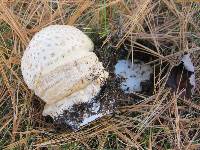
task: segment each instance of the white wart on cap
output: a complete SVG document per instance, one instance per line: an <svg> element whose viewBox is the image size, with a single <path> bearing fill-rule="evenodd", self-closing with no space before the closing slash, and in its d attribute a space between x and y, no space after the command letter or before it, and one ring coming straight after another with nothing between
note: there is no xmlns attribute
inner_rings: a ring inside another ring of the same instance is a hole
<svg viewBox="0 0 200 150"><path fill-rule="evenodd" d="M43 29L39 32L35 34L24 53L21 63L21 68L23 77L25 81L29 88L35 92L42 100L46 102L43 113L44 116L49 115L54 118L58 117L60 115L66 110L75 104L90 102L99 92L104 82L108 76L108 72L105 71L103 66L101 62L99 62L98 57L92 52L94 47L93 43L88 36L78 29L74 27L66 25L52 25Z"/></svg>

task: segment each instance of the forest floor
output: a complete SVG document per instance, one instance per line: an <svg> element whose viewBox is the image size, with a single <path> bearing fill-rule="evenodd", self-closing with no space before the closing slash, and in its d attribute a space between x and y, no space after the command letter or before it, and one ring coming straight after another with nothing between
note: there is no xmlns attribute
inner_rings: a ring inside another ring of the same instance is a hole
<svg viewBox="0 0 200 150"><path fill-rule="evenodd" d="M139 150L186 149L191 150L200 149L200 62L200 2L195 2L183 0L99 0L95 1L89 0L19 0L15 1L11 0L2 0L0 3L0 149L84 149L112 149ZM42 111L45 104L30 90L29 90L22 77L20 65L22 55L33 35L44 27L52 24L57 24L72 25L83 31L91 38L95 45L95 52L110 75L104 92L106 93L103 97L105 100L114 99L118 102L115 114L97 120L75 132L69 131L57 132L51 121L42 116ZM119 82L114 73L114 66L119 59L139 59L152 66L154 72L150 82L145 87L142 91L129 94L124 93L119 87ZM165 86L172 67L180 63L181 58L185 52L189 53L195 68L196 86L194 93L190 99L183 99L178 92L174 92Z"/></svg>

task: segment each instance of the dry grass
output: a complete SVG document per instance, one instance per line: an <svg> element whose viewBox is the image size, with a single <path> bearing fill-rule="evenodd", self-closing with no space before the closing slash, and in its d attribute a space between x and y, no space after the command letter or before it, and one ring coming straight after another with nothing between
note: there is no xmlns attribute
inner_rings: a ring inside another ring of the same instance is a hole
<svg viewBox="0 0 200 150"><path fill-rule="evenodd" d="M199 28L200 8L199 3L187 2L177 3L173 0L102 0L98 1L82 0L60 0L56 3L51 3L47 0L39 1L41 0L2 0L0 3L0 138L0 149L6 148L9 149L38 149L42 147L50 145L58 148L61 144L63 148L70 149L148 149L200 149L200 120L199 116L200 112L200 106L199 102L200 90L199 66L200 35ZM155 68L156 74L154 77L154 94L150 97L141 93L136 94L143 100L136 104L124 106L118 108L119 112L115 117L106 117L77 132L67 133L58 133L52 132L52 125L45 122L41 115L42 107L43 103L27 88L22 78L20 68L20 60L24 50L33 35L42 28L51 24L68 24L76 26L87 32L94 31L105 38L104 45L109 45L117 49L127 40L130 46L129 53L130 59L134 54L135 49L152 55L155 59L150 62ZM197 86L194 97L190 101L181 99L178 94L174 94L164 86L169 72L164 69L170 67L177 63L184 51L187 51L192 54L194 63L196 68ZM38 108L33 107L34 100L37 101ZM154 46L152 47L145 44L146 42ZM137 41L143 41L143 44Z"/></svg>

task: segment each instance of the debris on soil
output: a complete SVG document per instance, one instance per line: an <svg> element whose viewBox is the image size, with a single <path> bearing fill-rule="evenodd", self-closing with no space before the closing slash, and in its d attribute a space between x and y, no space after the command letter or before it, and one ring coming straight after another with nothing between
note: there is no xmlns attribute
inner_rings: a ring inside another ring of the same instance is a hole
<svg viewBox="0 0 200 150"><path fill-rule="evenodd" d="M126 93L141 92L142 90L142 88L141 83L146 81L149 80L150 80L150 76L153 72L153 70L150 65L147 65L143 62L139 60L134 60L133 64L131 61L127 60L119 60L115 66L115 72L116 76L124 79L124 80L121 84L121 89Z"/></svg>
<svg viewBox="0 0 200 150"><path fill-rule="evenodd" d="M180 64L176 66L173 67L171 71L168 79L166 85L167 83L167 86L173 89L173 91L177 92L182 92L181 95L181 97L191 98L192 94L193 95L195 87L195 77L194 66L192 62L189 54L185 54L182 58Z"/></svg>
<svg viewBox="0 0 200 150"><path fill-rule="evenodd" d="M87 125L93 121L102 117L105 115L107 115L113 113L114 109L114 102L100 100L98 96L97 96L90 102L85 103L75 104L70 108L64 111L64 113L56 118L54 123L58 130L79 130L81 126Z"/></svg>

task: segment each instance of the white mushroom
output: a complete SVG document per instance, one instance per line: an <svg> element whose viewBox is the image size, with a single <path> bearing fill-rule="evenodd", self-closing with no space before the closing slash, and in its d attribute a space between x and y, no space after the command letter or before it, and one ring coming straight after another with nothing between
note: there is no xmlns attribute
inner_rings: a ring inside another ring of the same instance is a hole
<svg viewBox="0 0 200 150"><path fill-rule="evenodd" d="M101 62L99 62L98 58L93 51L93 43L88 36L78 29L74 27L66 25L52 25L42 29L40 32L35 34L24 53L21 63L22 73L23 77L29 88L35 92L46 104L43 111L43 116L49 115L54 118L55 118L62 114L64 110L66 110L75 104L91 101L99 92L104 82L108 76L108 74L104 69Z"/></svg>

